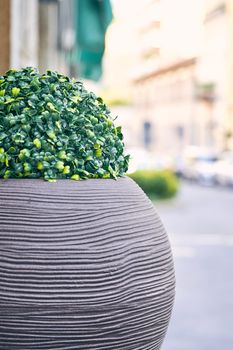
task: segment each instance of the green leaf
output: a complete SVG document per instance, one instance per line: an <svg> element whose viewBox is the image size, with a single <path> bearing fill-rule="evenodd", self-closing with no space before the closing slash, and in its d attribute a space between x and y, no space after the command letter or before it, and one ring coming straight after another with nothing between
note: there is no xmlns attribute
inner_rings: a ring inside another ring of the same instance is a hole
<svg viewBox="0 0 233 350"><path fill-rule="evenodd" d="M66 152L63 150L62 150L58 152L58 158L62 159L66 159L67 157Z"/></svg>
<svg viewBox="0 0 233 350"><path fill-rule="evenodd" d="M64 162L62 161L57 161L56 165L55 163L55 168L59 170L59 171L63 171L64 167Z"/></svg>
<svg viewBox="0 0 233 350"><path fill-rule="evenodd" d="M30 157L30 151L27 149L22 149L21 151L20 149L19 158L20 160L25 159Z"/></svg>
<svg viewBox="0 0 233 350"><path fill-rule="evenodd" d="M37 169L39 170L43 170L44 168L44 166L42 162L38 162L37 165Z"/></svg>
<svg viewBox="0 0 233 350"><path fill-rule="evenodd" d="M97 149L95 152L95 153L97 157L101 157L102 155L102 150L101 149Z"/></svg>
<svg viewBox="0 0 233 350"><path fill-rule="evenodd" d="M49 110L54 112L58 112L58 111L55 107L50 101L49 103L48 101L47 106Z"/></svg>
<svg viewBox="0 0 233 350"><path fill-rule="evenodd" d="M55 140L56 138L56 136L54 132L52 131L48 131L46 132L50 139Z"/></svg>
<svg viewBox="0 0 233 350"><path fill-rule="evenodd" d="M41 147L41 141L37 138L33 140L33 144L35 145L37 149L40 149Z"/></svg>
<svg viewBox="0 0 233 350"><path fill-rule="evenodd" d="M23 162L24 170L25 172L29 173L31 171L32 167L30 163L25 162L24 164Z"/></svg>
<svg viewBox="0 0 233 350"><path fill-rule="evenodd" d="M80 180L80 176L77 174L75 174L71 176L71 179L74 180Z"/></svg>
<svg viewBox="0 0 233 350"><path fill-rule="evenodd" d="M63 173L64 174L69 174L70 172L70 166L66 165L68 166L64 166Z"/></svg>
<svg viewBox="0 0 233 350"><path fill-rule="evenodd" d="M10 178L11 174L11 171L10 170L6 170L4 174L3 178L6 179Z"/></svg>
<svg viewBox="0 0 233 350"><path fill-rule="evenodd" d="M7 137L7 134L3 132L0 132L0 141L1 141Z"/></svg>
<svg viewBox="0 0 233 350"><path fill-rule="evenodd" d="M20 92L20 88L15 87L13 88L12 89L12 94L15 98L16 97L18 96Z"/></svg>

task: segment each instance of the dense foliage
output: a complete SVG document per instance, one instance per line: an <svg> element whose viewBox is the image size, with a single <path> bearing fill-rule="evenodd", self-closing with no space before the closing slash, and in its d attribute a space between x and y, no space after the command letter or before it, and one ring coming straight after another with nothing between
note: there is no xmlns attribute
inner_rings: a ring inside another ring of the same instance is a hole
<svg viewBox="0 0 233 350"><path fill-rule="evenodd" d="M160 171L152 170L141 170L129 175L143 190L146 194L150 196L151 199L156 199L156 198L160 199L171 198L177 193L179 185L177 177L169 170L158 170Z"/></svg>
<svg viewBox="0 0 233 350"><path fill-rule="evenodd" d="M94 94L85 90L81 82L72 80L65 76L49 70L41 76L33 67L19 70L10 70L4 76L0 76L0 177L7 178L44 178L48 180L63 178L79 179L96 178L115 178L123 175L127 171L129 156L124 156L124 147L121 127L115 127L109 111L103 102L101 98L97 98Z"/></svg>

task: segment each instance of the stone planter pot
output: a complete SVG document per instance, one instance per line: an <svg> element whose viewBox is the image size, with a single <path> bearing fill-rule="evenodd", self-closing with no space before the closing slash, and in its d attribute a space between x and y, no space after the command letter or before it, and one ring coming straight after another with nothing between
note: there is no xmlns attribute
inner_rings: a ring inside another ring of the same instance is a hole
<svg viewBox="0 0 233 350"><path fill-rule="evenodd" d="M0 349L5 350L139 350L159 350L168 325L174 298L174 271L170 247L165 230L151 202L133 181L126 177L118 180L90 180L82 181L60 180L55 183L49 183L38 179L0 180Z"/></svg>

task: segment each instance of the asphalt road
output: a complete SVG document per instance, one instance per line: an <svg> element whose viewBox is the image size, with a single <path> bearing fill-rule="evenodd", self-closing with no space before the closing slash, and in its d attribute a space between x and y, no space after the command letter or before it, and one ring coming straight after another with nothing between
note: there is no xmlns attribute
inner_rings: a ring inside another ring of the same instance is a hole
<svg viewBox="0 0 233 350"><path fill-rule="evenodd" d="M172 246L174 257L176 273L177 287L175 306L167 335L161 350L233 350L233 344L233 190L201 187L197 185L186 184L182 186L181 191L177 198L169 202L156 203L157 210L167 229Z"/></svg>

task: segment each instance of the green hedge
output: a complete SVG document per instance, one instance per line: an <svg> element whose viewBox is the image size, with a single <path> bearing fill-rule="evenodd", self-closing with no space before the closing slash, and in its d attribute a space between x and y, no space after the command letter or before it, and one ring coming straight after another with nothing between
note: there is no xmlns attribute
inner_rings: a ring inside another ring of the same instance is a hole
<svg viewBox="0 0 233 350"><path fill-rule="evenodd" d="M170 198L176 195L177 191L178 191L179 183L177 178L171 171L167 170L140 170L128 175L143 189L143 190L150 198L155 199L161 199Z"/></svg>

